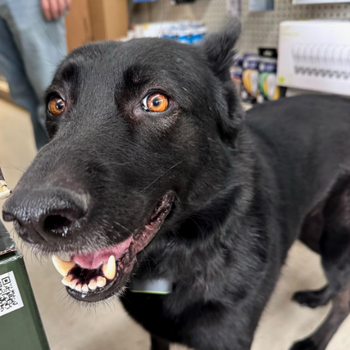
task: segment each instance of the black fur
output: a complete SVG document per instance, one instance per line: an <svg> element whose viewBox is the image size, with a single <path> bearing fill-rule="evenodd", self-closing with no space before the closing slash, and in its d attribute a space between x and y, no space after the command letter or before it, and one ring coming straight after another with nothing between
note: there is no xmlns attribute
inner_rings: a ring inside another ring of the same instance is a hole
<svg viewBox="0 0 350 350"><path fill-rule="evenodd" d="M47 115L47 127L52 141L41 150L5 205L3 215L6 220L14 220L19 234L41 252L52 253L63 251L83 252L101 248L121 242L146 223L157 202L169 190L177 195L172 209L153 241L139 254L131 275L140 278L165 278L173 282L173 293L164 296L135 294L126 289L121 299L127 311L152 334L152 349L168 350L168 342L178 342L198 350L249 350L257 324L274 287L289 248L299 235L312 248L321 252L329 284L323 292L295 295L297 301L315 307L333 299L334 307L322 330L301 343L295 344L294 349L324 350L329 340L349 311L350 203L350 136L349 101L343 98L327 96L306 96L282 100L257 107L248 113L246 120L230 78L228 68L231 51L240 32L240 24L234 19L220 32L208 37L202 45L193 47L162 39L142 39L124 43L104 42L84 46L71 53L60 66L49 89L47 99L60 95L66 101L67 109L62 116ZM170 109L161 113L150 113L141 108L141 101L147 94L159 91L169 97ZM127 282L128 274L122 281L116 295ZM67 218L68 224L57 220L57 216Z"/></svg>

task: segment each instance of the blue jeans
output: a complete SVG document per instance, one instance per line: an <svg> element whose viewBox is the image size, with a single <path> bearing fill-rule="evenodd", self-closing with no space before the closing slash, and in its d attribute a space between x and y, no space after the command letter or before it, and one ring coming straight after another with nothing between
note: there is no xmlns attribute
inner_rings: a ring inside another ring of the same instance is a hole
<svg viewBox="0 0 350 350"><path fill-rule="evenodd" d="M45 20L41 8L41 0L0 0L0 71L8 81L12 100L17 104L30 112L37 148L40 148L48 142L45 125L45 114L46 110L43 97L57 67L66 54L66 38L64 18L49 22Z"/></svg>

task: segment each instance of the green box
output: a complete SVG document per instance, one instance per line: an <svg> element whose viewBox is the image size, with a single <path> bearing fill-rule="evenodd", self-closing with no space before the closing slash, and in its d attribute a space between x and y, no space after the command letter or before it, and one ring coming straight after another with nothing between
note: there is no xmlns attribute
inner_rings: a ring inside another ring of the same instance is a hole
<svg viewBox="0 0 350 350"><path fill-rule="evenodd" d="M49 346L41 320L25 266L23 257L17 249L11 237L0 220L0 350L49 350Z"/></svg>

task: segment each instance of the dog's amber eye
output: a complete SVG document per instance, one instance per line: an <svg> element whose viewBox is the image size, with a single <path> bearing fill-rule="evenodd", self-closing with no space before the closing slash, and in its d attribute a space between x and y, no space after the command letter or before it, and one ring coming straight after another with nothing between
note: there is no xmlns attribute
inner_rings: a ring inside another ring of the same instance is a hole
<svg viewBox="0 0 350 350"><path fill-rule="evenodd" d="M50 113L57 116L63 113L65 109L65 102L62 98L56 97L55 97L51 99L48 104L48 109Z"/></svg>
<svg viewBox="0 0 350 350"><path fill-rule="evenodd" d="M168 98L164 95L160 93L155 93L147 96L142 100L143 107L146 111L155 112L162 112L166 110L167 110L169 103Z"/></svg>

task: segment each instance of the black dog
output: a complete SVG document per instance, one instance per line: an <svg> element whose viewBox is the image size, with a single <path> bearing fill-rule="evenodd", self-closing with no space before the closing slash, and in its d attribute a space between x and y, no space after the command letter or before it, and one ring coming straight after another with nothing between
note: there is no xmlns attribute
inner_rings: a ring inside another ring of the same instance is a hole
<svg viewBox="0 0 350 350"><path fill-rule="evenodd" d="M265 104L250 111L246 121L228 72L232 48L240 32L240 24L234 20L221 31L208 37L202 45L194 47L163 39L142 39L124 43L102 42L81 47L69 55L60 66L47 95L47 128L52 141L39 152L4 207L3 218L8 221L13 220L18 234L38 252L47 253L71 252L71 261L66 263L54 257L54 264L64 276L67 292L75 299L92 302L119 295L127 311L152 334L152 349L169 349L169 342L178 342L198 350L249 350L261 314L273 290L288 250L298 236L312 248L320 253L329 284L320 291L297 293L294 298L299 302L314 307L333 301L333 309L320 329L307 339L294 345L293 350L323 350L349 312L350 290L350 103L344 98L322 96L293 98ZM128 287L133 279L143 281L164 279L171 287L170 295L134 294Z"/></svg>

